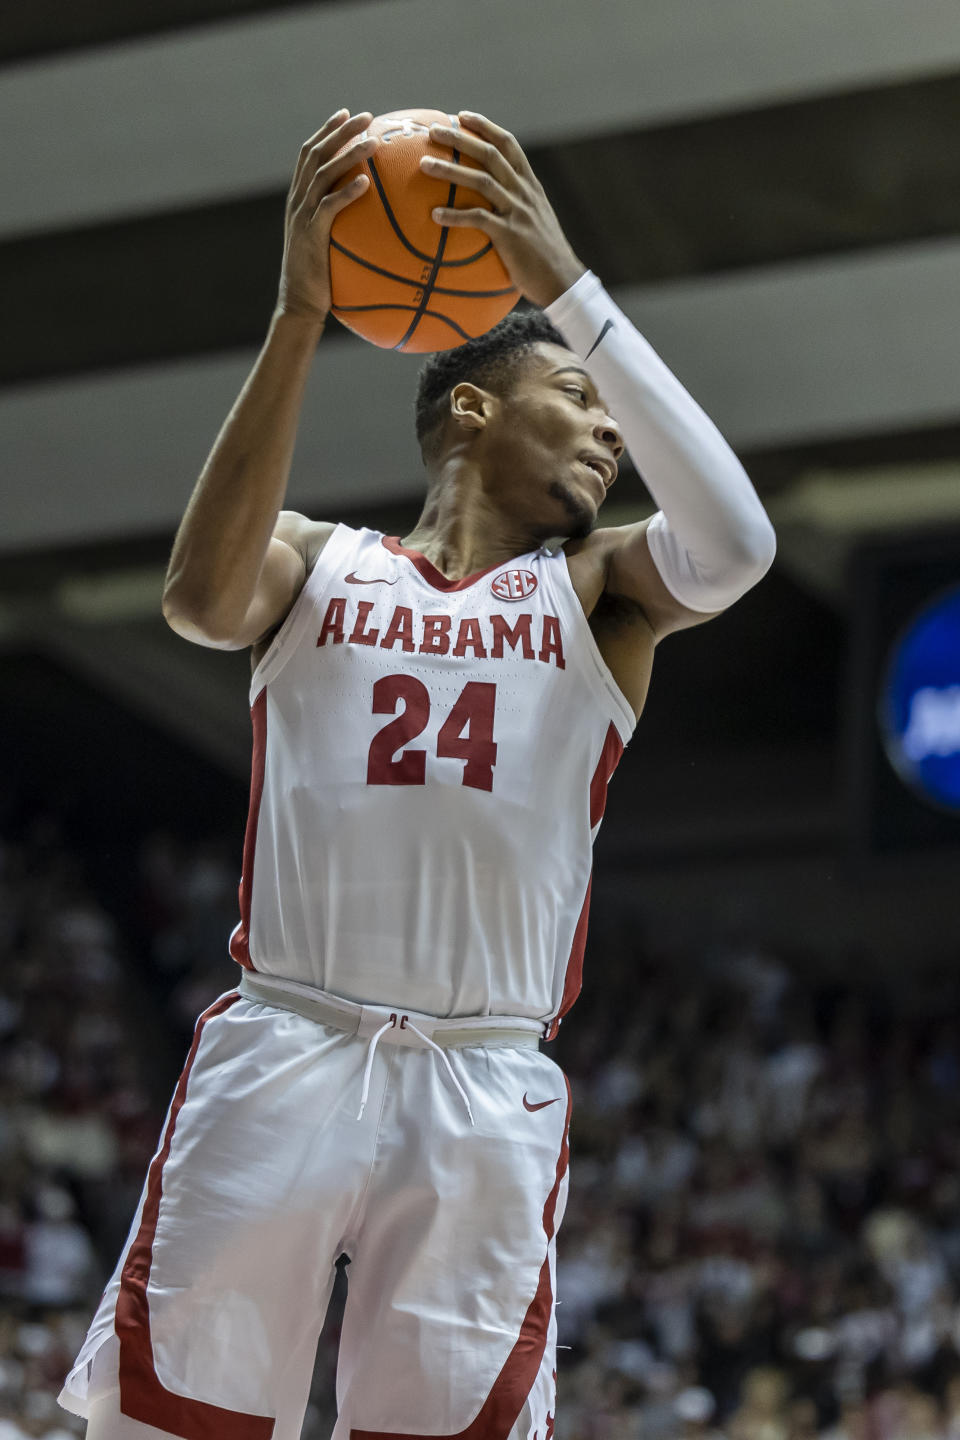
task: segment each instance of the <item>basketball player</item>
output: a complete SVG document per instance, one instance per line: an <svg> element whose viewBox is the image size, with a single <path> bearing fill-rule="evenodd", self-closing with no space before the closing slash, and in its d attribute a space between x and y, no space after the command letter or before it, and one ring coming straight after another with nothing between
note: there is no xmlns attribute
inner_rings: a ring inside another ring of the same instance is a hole
<svg viewBox="0 0 960 1440"><path fill-rule="evenodd" d="M436 212L437 224L475 226L491 238L518 289L539 308L426 363L416 409L428 489L420 520L404 540L281 511L305 379L330 306L328 244L332 217L366 188L331 189L377 142L361 135L372 116L337 112L302 148L288 200L279 300L262 353L216 441L174 541L163 611L176 632L203 646L252 649L253 779L233 953L242 982L201 1016L126 1247L61 1399L89 1419L90 1440L297 1440L337 1256L351 1257L339 1363L337 1440L435 1436L474 1440L546 1440L553 1432L555 1237L565 1204L570 1102L566 1079L537 1043L553 1033L578 992L590 889L591 851L610 776L642 710L657 640L723 610L764 574L774 555L773 531L741 466L714 427L573 253L516 139L471 113L435 136L480 163L481 174L448 160L423 161L426 170L480 191L494 209ZM596 523L626 443L661 509L649 522L609 530Z"/></svg>

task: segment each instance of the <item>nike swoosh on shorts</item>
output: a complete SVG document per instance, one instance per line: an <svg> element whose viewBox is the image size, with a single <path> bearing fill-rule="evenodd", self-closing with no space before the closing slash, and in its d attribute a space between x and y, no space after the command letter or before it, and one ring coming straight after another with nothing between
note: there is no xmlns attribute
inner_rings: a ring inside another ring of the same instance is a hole
<svg viewBox="0 0 960 1440"><path fill-rule="evenodd" d="M556 1097L539 1102L529 1102L525 1092L522 1103L525 1109L532 1113L555 1103L558 1103L559 1097Z"/></svg>
<svg viewBox="0 0 960 1440"><path fill-rule="evenodd" d="M399 577L393 579L389 579L384 577L376 577L369 579L365 579L356 576L355 572L351 572L345 578L345 583L358 584L367 584L384 583L390 585L396 584Z"/></svg>

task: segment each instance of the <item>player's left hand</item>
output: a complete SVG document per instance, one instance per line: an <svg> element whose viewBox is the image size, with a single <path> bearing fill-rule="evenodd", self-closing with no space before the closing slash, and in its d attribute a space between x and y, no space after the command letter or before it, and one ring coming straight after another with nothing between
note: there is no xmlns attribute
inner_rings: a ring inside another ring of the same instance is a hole
<svg viewBox="0 0 960 1440"><path fill-rule="evenodd" d="M480 164L480 169L426 156L420 162L424 173L443 180L448 180L480 194L493 209L436 207L431 213L436 223L446 226L475 228L488 235L515 285L531 301L543 308L564 293L586 270L569 245L554 212L519 143L513 135L479 114L460 110L458 127L432 124L430 134L435 143L454 147Z"/></svg>

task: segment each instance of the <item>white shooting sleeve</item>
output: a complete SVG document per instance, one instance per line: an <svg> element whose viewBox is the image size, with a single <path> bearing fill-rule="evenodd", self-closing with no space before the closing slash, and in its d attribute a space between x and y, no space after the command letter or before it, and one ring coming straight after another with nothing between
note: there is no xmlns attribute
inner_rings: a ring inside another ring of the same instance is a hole
<svg viewBox="0 0 960 1440"><path fill-rule="evenodd" d="M774 560L775 533L745 470L719 431L611 298L593 273L588 271L544 311L582 361L621 430L627 450L659 508L646 530L650 553L664 584L677 601L694 612L711 613L728 607L762 577Z"/></svg>

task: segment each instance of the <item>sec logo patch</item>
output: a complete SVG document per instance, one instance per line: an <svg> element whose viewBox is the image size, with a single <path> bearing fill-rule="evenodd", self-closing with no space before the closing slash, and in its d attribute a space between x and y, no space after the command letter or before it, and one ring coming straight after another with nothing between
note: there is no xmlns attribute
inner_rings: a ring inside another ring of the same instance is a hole
<svg viewBox="0 0 960 1440"><path fill-rule="evenodd" d="M536 576L530 571L525 569L509 569L498 573L491 583L491 591L499 599L505 601L519 601L529 597L537 589L538 583Z"/></svg>

